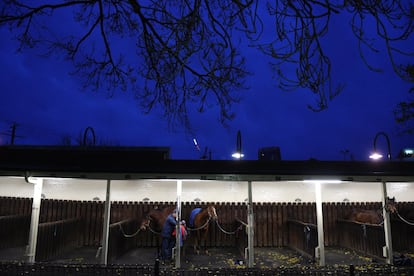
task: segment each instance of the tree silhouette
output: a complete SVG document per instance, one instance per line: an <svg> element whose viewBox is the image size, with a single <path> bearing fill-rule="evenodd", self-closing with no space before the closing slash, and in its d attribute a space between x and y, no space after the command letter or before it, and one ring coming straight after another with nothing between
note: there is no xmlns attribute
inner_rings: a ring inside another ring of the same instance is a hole
<svg viewBox="0 0 414 276"><path fill-rule="evenodd" d="M383 0L278 0L274 1L232 0L55 0L34 1L30 0L4 0L0 9L0 26L8 26L20 42L20 48L46 46L45 54L62 53L74 63L76 73L83 77L85 86L100 90L104 87L111 91L115 88L134 91L141 107L146 113L160 107L168 121L188 125L191 105L195 104L200 112L211 106L219 105L220 122L225 123L233 118L232 105L240 100L240 92L247 88L245 80L249 73L245 66L245 59L238 50L239 44L248 41L250 46L258 49L269 57L281 89L288 90L300 87L308 89L316 95L317 104L308 106L316 112L327 107L329 101L342 91L343 85L332 85L331 62L324 45L323 40L331 26L331 17L344 13L350 16L350 26L357 40L362 59L371 70L380 70L369 63L366 52L382 54L378 49L373 38L384 47L394 70L400 77L405 78L404 70L397 60L397 56L411 55L406 46L400 46L412 35L413 27L414 9L411 1ZM270 42L262 42L263 17L273 17L274 27L274 39ZM292 75L284 68L286 64L296 66L296 73ZM66 11L71 11L74 17L68 19ZM370 36L372 28L376 32Z"/></svg>
<svg viewBox="0 0 414 276"><path fill-rule="evenodd" d="M398 123L402 126L403 130L403 132L409 134L413 134L414 132L414 98L412 97L405 101L398 103L398 104L394 111L395 118L397 122ZM409 64L406 68L407 77L411 80L412 83L414 83L414 64L410 65ZM410 88L409 93L414 93L414 86Z"/></svg>

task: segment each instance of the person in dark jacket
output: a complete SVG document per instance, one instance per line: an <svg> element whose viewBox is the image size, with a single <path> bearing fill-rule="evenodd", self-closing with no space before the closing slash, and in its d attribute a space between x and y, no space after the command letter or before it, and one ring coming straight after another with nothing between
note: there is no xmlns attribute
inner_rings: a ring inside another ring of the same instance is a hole
<svg viewBox="0 0 414 276"><path fill-rule="evenodd" d="M175 243L175 238L172 234L176 227L177 222L176 219L177 215L177 211L175 210L167 217L162 229L161 235L162 239L161 250L161 259L164 260L168 260L172 259L172 248L174 247Z"/></svg>

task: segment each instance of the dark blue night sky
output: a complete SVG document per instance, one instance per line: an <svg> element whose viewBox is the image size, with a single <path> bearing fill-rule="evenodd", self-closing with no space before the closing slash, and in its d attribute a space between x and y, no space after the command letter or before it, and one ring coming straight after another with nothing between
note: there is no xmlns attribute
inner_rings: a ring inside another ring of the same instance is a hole
<svg viewBox="0 0 414 276"><path fill-rule="evenodd" d="M190 119L194 129L190 134L182 128L169 129L168 124L156 110L148 115L142 113L132 93L115 92L110 99L105 91L94 92L89 89L83 89L79 77L71 75L72 65L59 56L41 57L35 49L16 53L17 44L6 28L0 28L0 67L2 71L0 75L1 90L0 113L0 145L10 144L10 125L17 123L15 144L48 145L61 144L63 135L71 136L73 144L88 126L94 129L97 140L120 146L167 146L171 148L171 157L175 159L198 159L206 146L210 150L213 159L231 159L231 153L236 149L236 134L240 129L245 159L257 159L258 149L262 147L279 146L284 160L305 160L312 158L323 160L343 160L344 156L341 151L350 150L345 159L367 160L372 149L374 136L380 131L386 132L390 138L392 153L395 157L401 148L414 145L413 137L400 134L401 128L394 122L393 110L397 103L408 99L410 84L399 79L390 67L390 63L386 55L371 56L371 61L385 70L381 73L372 72L363 63L357 50L357 41L351 33L347 20L335 22L324 42L332 61L334 82L346 84L344 91L331 102L328 109L316 113L309 110L306 105L315 103L315 98L309 91L300 89L292 92L281 91L277 86L268 64L268 58L256 50L240 46L247 59L248 69L254 74L246 80L250 88L242 93L242 100L232 107L237 117L226 126L220 125L216 108L212 107L203 114L194 112ZM386 150L386 141L380 137L377 144L379 149ZM201 152L192 144L194 137L198 141Z"/></svg>

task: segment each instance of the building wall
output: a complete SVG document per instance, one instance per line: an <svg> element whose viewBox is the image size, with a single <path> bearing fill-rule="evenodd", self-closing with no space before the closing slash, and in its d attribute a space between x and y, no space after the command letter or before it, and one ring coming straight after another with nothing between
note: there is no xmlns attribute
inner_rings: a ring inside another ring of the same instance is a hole
<svg viewBox="0 0 414 276"><path fill-rule="evenodd" d="M181 200L187 202L197 201L206 202L242 202L248 199L247 182L227 181L192 180L183 180ZM111 201L175 201L177 195L176 180L119 180L111 182ZM68 179L52 178L44 180L42 194L44 198L74 200L105 200L107 180ZM252 194L254 202L315 202L315 189L313 183L280 181L278 182L252 182ZM338 184L322 183L322 201L327 202L377 202L382 200L381 182L343 182ZM24 178L12 177L0 177L0 196L13 197L32 197L33 191L33 185L25 182ZM387 192L390 197L395 197L397 201L414 201L414 182L405 182L403 183L387 183Z"/></svg>

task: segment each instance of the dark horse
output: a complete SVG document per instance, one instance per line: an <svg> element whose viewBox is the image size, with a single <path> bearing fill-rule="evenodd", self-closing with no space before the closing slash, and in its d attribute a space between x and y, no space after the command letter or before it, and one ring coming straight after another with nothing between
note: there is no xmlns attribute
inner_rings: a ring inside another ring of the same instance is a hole
<svg viewBox="0 0 414 276"><path fill-rule="evenodd" d="M201 247L205 247L206 240L208 232L209 224L211 220L216 221L217 219L217 215L215 207L212 204L204 208L195 208L191 213L189 221L189 226L188 231L196 231L195 235L193 234L189 234L193 242L193 246L196 253L199 254ZM205 249L206 255L209 252Z"/></svg>
<svg viewBox="0 0 414 276"><path fill-rule="evenodd" d="M174 206L170 206L162 209L155 208L151 210L144 214L144 217L140 225L140 229L144 230L149 229L154 233L156 234L160 234L162 230L165 221L168 215L171 214L176 207Z"/></svg>

